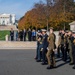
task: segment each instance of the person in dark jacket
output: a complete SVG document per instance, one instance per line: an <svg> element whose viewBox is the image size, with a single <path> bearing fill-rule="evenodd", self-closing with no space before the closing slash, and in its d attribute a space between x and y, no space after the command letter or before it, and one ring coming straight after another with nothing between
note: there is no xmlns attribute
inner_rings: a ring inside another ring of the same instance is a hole
<svg viewBox="0 0 75 75"><path fill-rule="evenodd" d="M28 41L31 41L32 36L32 32L31 29L29 29L28 34Z"/></svg>
<svg viewBox="0 0 75 75"><path fill-rule="evenodd" d="M61 48L62 56L62 60L64 60L64 38L65 32L66 31L62 30L61 39Z"/></svg>
<svg viewBox="0 0 75 75"><path fill-rule="evenodd" d="M19 33L20 37L20 41L23 41L23 31L22 29Z"/></svg>
<svg viewBox="0 0 75 75"><path fill-rule="evenodd" d="M10 35L11 41L14 41L14 33L13 28L11 28Z"/></svg>
<svg viewBox="0 0 75 75"><path fill-rule="evenodd" d="M26 40L26 29L23 30L23 36L25 42Z"/></svg>
<svg viewBox="0 0 75 75"><path fill-rule="evenodd" d="M38 32L37 43L37 62L40 62L42 58L42 53L41 49L42 47L42 37L43 39L41 32L41 31Z"/></svg>
<svg viewBox="0 0 75 75"><path fill-rule="evenodd" d="M43 58L42 65L48 64L47 63L46 55L47 51L48 43L47 38L48 40L48 36L45 29L42 29L43 38L42 45L42 60Z"/></svg>

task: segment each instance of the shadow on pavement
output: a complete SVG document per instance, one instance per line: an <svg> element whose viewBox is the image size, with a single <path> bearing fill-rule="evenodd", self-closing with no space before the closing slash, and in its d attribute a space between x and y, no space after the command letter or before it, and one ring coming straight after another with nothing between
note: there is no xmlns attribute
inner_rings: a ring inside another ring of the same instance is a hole
<svg viewBox="0 0 75 75"><path fill-rule="evenodd" d="M57 64L57 68L67 64L71 61L69 61L69 60L65 62L64 60L63 63L62 63L58 65ZM62 59L61 59L59 60L58 60L55 62L62 61Z"/></svg>

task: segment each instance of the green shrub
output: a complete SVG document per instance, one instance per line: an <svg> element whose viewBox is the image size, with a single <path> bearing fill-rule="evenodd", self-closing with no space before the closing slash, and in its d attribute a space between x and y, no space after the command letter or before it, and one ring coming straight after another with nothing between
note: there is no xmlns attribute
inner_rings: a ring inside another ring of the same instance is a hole
<svg viewBox="0 0 75 75"><path fill-rule="evenodd" d="M5 36L8 35L10 35L10 31L4 30L5 31L0 31L0 40L5 40Z"/></svg>

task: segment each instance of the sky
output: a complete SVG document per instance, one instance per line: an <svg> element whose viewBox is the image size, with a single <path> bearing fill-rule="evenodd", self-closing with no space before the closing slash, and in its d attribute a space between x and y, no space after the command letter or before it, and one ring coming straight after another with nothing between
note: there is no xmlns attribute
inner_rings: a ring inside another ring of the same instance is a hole
<svg viewBox="0 0 75 75"><path fill-rule="evenodd" d="M0 14L4 13L11 14L16 14L16 19L20 19L23 15L24 17L24 14L28 11L33 8L35 2L36 3L40 1L40 0L0 0ZM41 0L43 1L44 1L46 0Z"/></svg>
<svg viewBox="0 0 75 75"><path fill-rule="evenodd" d="M11 14L16 14L16 19L20 19L23 15L24 17L24 14L28 11L33 8L35 2L36 3L40 1L41 0L0 0L0 14L4 13Z"/></svg>

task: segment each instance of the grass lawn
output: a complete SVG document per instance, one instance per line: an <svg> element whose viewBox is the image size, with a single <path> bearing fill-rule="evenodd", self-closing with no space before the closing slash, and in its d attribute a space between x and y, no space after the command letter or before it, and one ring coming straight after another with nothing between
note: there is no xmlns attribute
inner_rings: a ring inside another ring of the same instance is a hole
<svg viewBox="0 0 75 75"><path fill-rule="evenodd" d="M10 35L10 31L3 30L5 31L0 31L0 40L5 40L5 37L7 34Z"/></svg>

